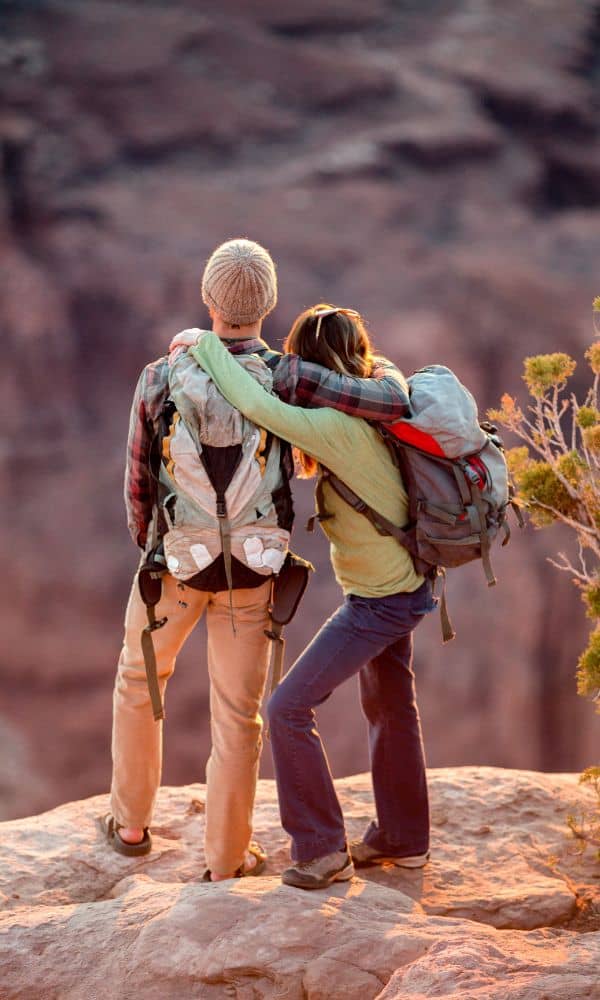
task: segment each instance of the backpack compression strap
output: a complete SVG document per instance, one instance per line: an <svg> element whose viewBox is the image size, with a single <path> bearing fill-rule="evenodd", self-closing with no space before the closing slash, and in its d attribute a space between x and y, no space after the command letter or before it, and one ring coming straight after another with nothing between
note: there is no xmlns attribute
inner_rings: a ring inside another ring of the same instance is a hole
<svg viewBox="0 0 600 1000"><path fill-rule="evenodd" d="M462 479L457 468L453 466L457 483L461 492L461 496L468 508L469 500L475 509L479 523L475 525L476 532L479 536L482 562L487 582L489 587L494 586L497 582L492 568L490 555L491 543L487 524L486 507L481 495L480 489L468 462L464 461L459 463L463 473L464 479Z"/></svg>

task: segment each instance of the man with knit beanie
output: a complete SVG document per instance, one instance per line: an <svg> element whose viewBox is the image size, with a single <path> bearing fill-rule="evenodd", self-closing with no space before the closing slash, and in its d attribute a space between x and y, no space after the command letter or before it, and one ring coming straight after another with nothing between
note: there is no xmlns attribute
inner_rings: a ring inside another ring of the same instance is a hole
<svg viewBox="0 0 600 1000"><path fill-rule="evenodd" d="M131 858L149 853L152 846L150 825L162 770L162 720L155 712L147 679L142 634L150 634L160 699L174 670L177 653L204 613L207 618L212 749L208 763L205 836L206 882L259 873L265 867L266 853L252 839L252 815L260 755L262 722L259 712L269 660L268 615L272 579L231 554L227 559L224 548L189 581L177 580L175 564L163 558L170 570L161 573L158 603L150 610L142 598L136 572L126 612L124 642L119 661L113 703L111 813L102 821L110 847ZM208 259L202 279L202 297L212 319L212 328L240 360L257 354L272 372L274 391L285 400L301 406L331 406L368 419L394 420L406 413L407 405L404 383L392 365L382 360L369 380L343 376L292 355L279 355L261 339L262 323L277 303L277 276L272 258L262 246L246 239L232 239L219 246ZM129 428L125 492L129 528L134 542L142 549L145 566L162 549L160 505L157 491L161 461L165 461L165 413L174 414L169 385L169 364L197 338L197 329L176 335L168 355L144 367L134 395ZM289 447L281 443L281 486L272 494L278 517L291 527L292 511L288 483L293 471ZM203 444L201 458L210 477L229 476L220 487L223 496L232 476L223 472L228 449Z"/></svg>
<svg viewBox="0 0 600 1000"><path fill-rule="evenodd" d="M274 263L268 252L258 244L242 239L227 241L215 250L207 263L202 280L202 297L213 319L218 316L223 323L231 328L258 327L258 333L263 320L274 308L277 302L277 279Z"/></svg>

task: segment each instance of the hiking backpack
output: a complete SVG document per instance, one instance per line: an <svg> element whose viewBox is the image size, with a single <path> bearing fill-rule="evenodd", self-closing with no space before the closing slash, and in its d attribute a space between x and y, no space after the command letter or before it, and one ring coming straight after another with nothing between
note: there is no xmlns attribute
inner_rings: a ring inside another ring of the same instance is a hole
<svg viewBox="0 0 600 1000"><path fill-rule="evenodd" d="M445 570L481 558L489 587L496 583L490 560L490 544L501 532L505 546L510 536L507 514L508 505L513 506L521 525L522 521L514 500L502 444L493 425L479 422L476 401L449 368L435 365L421 369L408 378L411 415L390 425L377 425L399 470L408 495L408 525L399 528L361 500L349 487L327 469L322 469L322 481L327 481L340 497L369 519L379 533L395 537L411 553L416 571L428 577L445 576ZM447 641L455 635L449 620L443 588L441 606L443 640ZM321 482L318 489L319 518L324 516Z"/></svg>
<svg viewBox="0 0 600 1000"><path fill-rule="evenodd" d="M144 564L138 574L140 592L147 609L148 621L141 639L154 715L157 720L165 717L158 684L152 633L166 624L166 619L156 619L155 608L160 599L162 575L167 571L186 586L202 588L202 574L222 555L229 592L232 627L235 632L232 598L232 558L257 574L280 579L279 594L273 593L274 611L268 636L274 641L273 682L281 675L283 650L281 631L296 607L306 585L311 565L289 553L288 546L293 520L293 507L289 482L294 468L289 444L249 421L223 397L214 383L187 352L187 346L196 342L199 330L185 330L174 339L169 358L168 393L151 450L150 464L155 484L155 501ZM272 375L268 362L256 354L236 356L239 363L268 390L272 388Z"/></svg>
<svg viewBox="0 0 600 1000"><path fill-rule="evenodd" d="M167 570L177 579L193 586L193 579L223 553L228 584L231 589L231 562L232 556L257 574L268 576L279 571L287 553L291 525L280 525L273 495L283 484L279 439L252 423L226 401L210 378L184 350L171 362L169 370L169 389L172 406L167 433L163 436L159 479L162 495L161 509L166 525L163 541ZM239 355L238 362L265 387L271 388L272 376L265 362L255 355ZM204 461L204 448L210 449L211 462Z"/></svg>

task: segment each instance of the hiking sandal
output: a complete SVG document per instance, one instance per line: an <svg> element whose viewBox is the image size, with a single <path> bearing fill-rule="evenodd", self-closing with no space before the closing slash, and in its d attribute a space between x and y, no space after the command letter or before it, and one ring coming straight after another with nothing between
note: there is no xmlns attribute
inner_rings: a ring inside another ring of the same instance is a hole
<svg viewBox="0 0 600 1000"><path fill-rule="evenodd" d="M118 832L122 825L117 823L114 817L109 812L101 821L101 826L108 843L116 852L129 857L136 857L148 854L152 848L152 840L150 832L148 828L144 828L144 838L138 843L128 843L121 838Z"/></svg>
<svg viewBox="0 0 600 1000"><path fill-rule="evenodd" d="M266 865L267 859L267 854L259 843L252 841L247 849L247 853L251 854L257 859L255 864L251 869L246 869L244 865L240 866L231 877L235 878L255 876L262 874ZM212 882L211 875L211 870L207 868L204 872L201 879L202 882ZM219 881L226 881L225 878Z"/></svg>
<svg viewBox="0 0 600 1000"><path fill-rule="evenodd" d="M267 859L267 855L265 851L259 843L252 841L248 848L248 852L256 858L256 863L251 869L245 869L244 864L237 869L236 873L236 877L241 877L256 876L262 874L266 865Z"/></svg>

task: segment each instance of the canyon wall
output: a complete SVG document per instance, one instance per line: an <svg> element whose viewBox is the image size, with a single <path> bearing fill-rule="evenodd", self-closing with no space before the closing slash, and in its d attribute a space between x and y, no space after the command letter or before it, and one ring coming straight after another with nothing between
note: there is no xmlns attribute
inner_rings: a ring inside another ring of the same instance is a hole
<svg viewBox="0 0 600 1000"><path fill-rule="evenodd" d="M598 288L600 245L600 5L594 2L493 0L371 0L307 0L301 5L236 0L108 3L41 0L2 4L0 54L2 177L0 185L2 392L2 652L0 656L0 810L12 817L107 789L111 693L126 598L137 556L125 529L122 483L128 412L136 376L180 328L208 323L198 289L204 262L217 242L241 234L266 244L279 264L280 302L264 334L277 347L298 310L324 298L361 309L379 347L407 371L435 361L450 365L476 394L483 413L505 391L522 395L522 358L533 352L567 350L580 361L578 385L585 386L583 352L593 336L589 308ZM529 528L495 556L499 586L489 591L478 565L450 574L449 599L459 638L442 649L435 616L419 627L415 665L429 761L434 766L474 763L572 771L594 761L599 717L575 695L574 670L588 627L575 587L545 561L567 538ZM206 669L202 627L183 653L169 691L165 779L173 784L201 779L208 746ZM319 566L301 613L289 630L290 662L339 600L322 537L304 536L303 525L312 504L308 483L298 485L295 548ZM367 767L354 684L344 687L321 711L323 733L337 775Z"/></svg>

